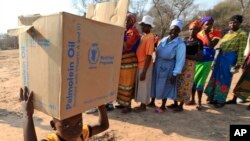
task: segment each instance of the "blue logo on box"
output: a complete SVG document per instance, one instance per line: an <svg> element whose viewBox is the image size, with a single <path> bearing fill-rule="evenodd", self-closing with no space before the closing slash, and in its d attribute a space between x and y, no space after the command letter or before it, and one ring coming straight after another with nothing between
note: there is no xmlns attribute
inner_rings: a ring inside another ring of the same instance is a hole
<svg viewBox="0 0 250 141"><path fill-rule="evenodd" d="M89 64L97 64L99 60L100 56L100 51L97 43L92 43L92 44L88 51L88 58Z"/></svg>

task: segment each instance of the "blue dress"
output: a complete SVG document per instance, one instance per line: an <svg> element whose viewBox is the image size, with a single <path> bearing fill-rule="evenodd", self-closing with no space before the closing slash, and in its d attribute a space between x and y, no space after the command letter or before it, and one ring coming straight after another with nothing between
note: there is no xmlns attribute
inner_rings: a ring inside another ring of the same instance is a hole
<svg viewBox="0 0 250 141"><path fill-rule="evenodd" d="M184 41L179 37L177 37L171 41L168 41L169 36L162 39L159 44L156 51L156 57L155 62L153 68L153 72L151 93L151 97L153 97L157 99L176 99L177 93L177 88L176 84L171 84L170 79L173 75L176 76L181 73L185 62L186 52L186 47Z"/></svg>

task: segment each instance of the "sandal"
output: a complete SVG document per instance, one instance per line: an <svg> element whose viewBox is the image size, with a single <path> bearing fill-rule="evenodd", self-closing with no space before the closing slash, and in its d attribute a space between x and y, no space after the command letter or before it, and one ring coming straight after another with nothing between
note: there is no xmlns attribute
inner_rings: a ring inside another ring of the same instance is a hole
<svg viewBox="0 0 250 141"><path fill-rule="evenodd" d="M118 109L122 109L126 107L122 105L121 105L116 105L114 106Z"/></svg>
<svg viewBox="0 0 250 141"><path fill-rule="evenodd" d="M218 103L213 106L216 108L220 108L224 107L225 104L219 103Z"/></svg>
<svg viewBox="0 0 250 141"><path fill-rule="evenodd" d="M105 105L107 111L113 111L114 109L113 104L109 104L111 103Z"/></svg>
<svg viewBox="0 0 250 141"><path fill-rule="evenodd" d="M130 107L125 107L122 109L122 113L127 114L125 113L130 113L132 110L132 108Z"/></svg>
<svg viewBox="0 0 250 141"><path fill-rule="evenodd" d="M196 105L196 102L194 101L190 101L186 103L186 105L191 106L192 105Z"/></svg>
<svg viewBox="0 0 250 141"><path fill-rule="evenodd" d="M146 106L151 107L152 107L152 108L157 106L154 104L156 103L151 103Z"/></svg>
<svg viewBox="0 0 250 141"><path fill-rule="evenodd" d="M249 110L250 112L250 104L247 108L247 110Z"/></svg>
<svg viewBox="0 0 250 141"><path fill-rule="evenodd" d="M134 108L134 112L138 113L146 111L146 108L144 108L140 106L141 107L136 107Z"/></svg>
<svg viewBox="0 0 250 141"><path fill-rule="evenodd" d="M162 113L166 110L159 107L155 109L155 112L158 113Z"/></svg>
<svg viewBox="0 0 250 141"><path fill-rule="evenodd" d="M172 108L177 108L179 106L175 104L170 104L172 105L167 106L167 108L174 109Z"/></svg>
<svg viewBox="0 0 250 141"><path fill-rule="evenodd" d="M179 106L172 111L174 112L176 113L177 112L182 112L184 110L183 107L179 107Z"/></svg>
<svg viewBox="0 0 250 141"><path fill-rule="evenodd" d="M236 104L238 103L234 100L230 100L225 103L227 104Z"/></svg>
<svg viewBox="0 0 250 141"><path fill-rule="evenodd" d="M216 101L208 101L207 105L208 104L216 104L214 105L218 104Z"/></svg>
<svg viewBox="0 0 250 141"><path fill-rule="evenodd" d="M198 105L197 107L196 105L196 109L200 111L204 108L203 107L202 105Z"/></svg>
<svg viewBox="0 0 250 141"><path fill-rule="evenodd" d="M86 110L86 114L90 114L97 113L98 110L96 108L92 108L94 109L91 109L87 111Z"/></svg>

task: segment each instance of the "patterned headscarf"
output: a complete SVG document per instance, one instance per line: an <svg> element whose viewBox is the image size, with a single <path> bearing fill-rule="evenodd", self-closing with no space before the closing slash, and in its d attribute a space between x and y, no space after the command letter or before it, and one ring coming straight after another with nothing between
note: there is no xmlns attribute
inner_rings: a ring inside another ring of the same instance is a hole
<svg viewBox="0 0 250 141"><path fill-rule="evenodd" d="M206 16L202 17L202 19L200 21L202 25L206 22L208 21L212 21L213 23L214 20L212 16Z"/></svg>
<svg viewBox="0 0 250 141"><path fill-rule="evenodd" d="M136 16L134 14L130 13L128 13L127 16L127 18L131 19L133 26L136 22Z"/></svg>
<svg viewBox="0 0 250 141"><path fill-rule="evenodd" d="M197 20L193 21L193 22L189 24L189 28L195 26L199 28L201 28L201 22L198 20Z"/></svg>

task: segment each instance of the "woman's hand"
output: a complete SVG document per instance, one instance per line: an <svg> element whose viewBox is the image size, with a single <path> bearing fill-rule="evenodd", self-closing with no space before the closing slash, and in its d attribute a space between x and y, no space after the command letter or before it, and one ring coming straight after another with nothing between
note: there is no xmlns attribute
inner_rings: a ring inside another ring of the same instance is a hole
<svg viewBox="0 0 250 141"><path fill-rule="evenodd" d="M144 70L140 75L140 81L144 81L146 78L146 72Z"/></svg>
<svg viewBox="0 0 250 141"><path fill-rule="evenodd" d="M33 98L33 92L29 92L28 88L26 86L24 89L20 88L20 95L19 93L20 98L18 99L20 99L23 112L24 115L31 116L33 115L34 111L33 100L32 102Z"/></svg>
<svg viewBox="0 0 250 141"><path fill-rule="evenodd" d="M174 85L176 82L176 76L172 75L170 79L170 83Z"/></svg>

